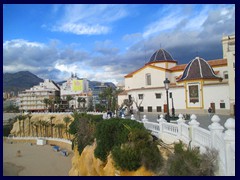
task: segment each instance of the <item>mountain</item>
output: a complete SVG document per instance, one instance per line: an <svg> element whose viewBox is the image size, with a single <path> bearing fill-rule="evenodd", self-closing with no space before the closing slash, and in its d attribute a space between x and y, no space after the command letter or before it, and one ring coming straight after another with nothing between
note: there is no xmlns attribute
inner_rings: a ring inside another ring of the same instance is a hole
<svg viewBox="0 0 240 180"><path fill-rule="evenodd" d="M3 92L9 92L14 91L16 95L18 93L16 92L22 91L26 89L28 89L34 86L39 84L39 83L44 81L44 80L38 77L32 73L28 71L19 71L21 72L13 73L4 73L3 76Z"/></svg>

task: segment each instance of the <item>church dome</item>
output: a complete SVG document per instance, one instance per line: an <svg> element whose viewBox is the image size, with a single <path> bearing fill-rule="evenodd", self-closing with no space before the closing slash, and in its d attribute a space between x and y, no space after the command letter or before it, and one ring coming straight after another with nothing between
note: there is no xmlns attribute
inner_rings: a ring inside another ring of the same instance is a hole
<svg viewBox="0 0 240 180"><path fill-rule="evenodd" d="M178 80L178 82L181 81L191 80L200 79L209 79L213 80L214 79L218 80L222 80L222 78L217 76L214 72L212 68L209 64L208 62L203 59L199 57L196 57L196 58L189 62L187 66L185 68L183 72L183 73L182 77Z"/></svg>
<svg viewBox="0 0 240 180"><path fill-rule="evenodd" d="M171 57L170 53L163 49L160 49L156 51L151 57L149 63L159 61L157 62L162 61L167 61L171 60L169 61L174 61L172 55Z"/></svg>

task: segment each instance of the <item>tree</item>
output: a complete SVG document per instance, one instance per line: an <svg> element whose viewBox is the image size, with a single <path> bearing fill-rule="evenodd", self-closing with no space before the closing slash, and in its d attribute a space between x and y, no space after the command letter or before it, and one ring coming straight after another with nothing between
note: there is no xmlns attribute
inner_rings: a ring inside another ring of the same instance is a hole
<svg viewBox="0 0 240 180"><path fill-rule="evenodd" d="M19 125L19 132L21 138L21 122L23 118L23 117L24 116L21 115L17 116L17 117Z"/></svg>
<svg viewBox="0 0 240 180"><path fill-rule="evenodd" d="M50 102L48 98L44 98L43 103L45 104L47 111L48 109L48 105L49 107Z"/></svg>
<svg viewBox="0 0 240 180"><path fill-rule="evenodd" d="M68 134L69 136L68 132L68 128L67 127L68 127L68 123L72 121L71 120L70 117L66 116L68 117L64 117L64 119L63 119L65 123L66 126L65 127L65 128L67 139L69 139Z"/></svg>
<svg viewBox="0 0 240 180"><path fill-rule="evenodd" d="M78 97L77 102L78 100L78 107L81 108L81 105L79 104L83 103L82 109L84 110L82 111L85 111L85 107L86 99L82 97Z"/></svg>
<svg viewBox="0 0 240 180"><path fill-rule="evenodd" d="M138 98L133 98L133 102L134 102L137 108L137 113L139 117L139 121L141 119L140 116L140 108L143 101L143 97L140 101L139 103L137 99Z"/></svg>
<svg viewBox="0 0 240 180"><path fill-rule="evenodd" d="M50 118L50 123L51 133L51 137L53 137L53 125L52 120L56 117L52 116Z"/></svg>
<svg viewBox="0 0 240 180"><path fill-rule="evenodd" d="M68 103L69 109L70 107L69 102L74 99L71 95L67 95L66 98L66 99Z"/></svg>
<svg viewBox="0 0 240 180"><path fill-rule="evenodd" d="M34 122L33 126L35 127L36 131L36 137L38 137L39 133L38 135L38 130L40 129L38 129L40 124L39 121L35 121L37 122Z"/></svg>
<svg viewBox="0 0 240 180"><path fill-rule="evenodd" d="M23 127L22 125L23 129L23 135L25 138L25 122L23 121L25 121L27 117L23 115L22 118L22 120L23 124L22 122Z"/></svg>
<svg viewBox="0 0 240 180"><path fill-rule="evenodd" d="M61 102L61 98L58 96L55 97L55 102L57 105L57 111L59 111L59 109Z"/></svg>
<svg viewBox="0 0 240 180"><path fill-rule="evenodd" d="M30 135L31 133L31 121L32 115L28 114L27 116L29 121L29 127L28 132L28 136L32 136Z"/></svg>
<svg viewBox="0 0 240 180"><path fill-rule="evenodd" d="M109 87L105 89L104 90L99 96L100 99L102 100L106 100L107 102L107 109L108 109L114 112L117 108L117 97L120 92L122 92L122 90L116 90L111 87Z"/></svg>

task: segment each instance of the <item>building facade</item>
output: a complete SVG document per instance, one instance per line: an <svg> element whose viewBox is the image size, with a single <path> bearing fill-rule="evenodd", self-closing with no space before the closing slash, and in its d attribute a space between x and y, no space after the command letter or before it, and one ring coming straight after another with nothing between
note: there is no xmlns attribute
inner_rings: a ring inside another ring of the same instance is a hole
<svg viewBox="0 0 240 180"><path fill-rule="evenodd" d="M136 104L140 106L139 110L146 113L167 113L167 103L166 92L164 84L164 80L167 78L170 82L169 95L169 107L170 115L173 108L176 114L181 113L196 113L200 114L207 113L210 106L214 112L220 114L234 114L235 94L235 72L232 66L235 61L235 48L232 47L235 45L235 36L231 36L230 40L223 37L223 51L228 48L228 51L224 52L224 55L222 59L209 60L207 61L200 57L196 57L187 64L182 64L178 65L177 61L173 59L170 53L162 49L157 50L151 57L148 63L134 72L132 72L125 76L125 91L118 96L118 103L120 107L124 99L128 99L134 101L132 109L137 110Z"/></svg>
<svg viewBox="0 0 240 180"><path fill-rule="evenodd" d="M79 109L84 106L87 107L88 107L89 104L92 96L89 90L89 86L88 81L86 78L78 78L76 74L74 75L72 74L70 78L64 83L60 86L61 97L63 100L67 100L67 96L71 96L73 99L69 101L69 107L71 110L78 109ZM78 100L79 98L84 99L86 101L84 105L82 104L84 103L79 103Z"/></svg>
<svg viewBox="0 0 240 180"><path fill-rule="evenodd" d="M44 99L55 100L57 96L58 97L60 98L60 89L58 86L54 81L46 79L37 86L35 86L20 93L19 96L20 101L19 106L19 110L25 112L23 111L34 112L44 112L51 111L52 108L44 103Z"/></svg>

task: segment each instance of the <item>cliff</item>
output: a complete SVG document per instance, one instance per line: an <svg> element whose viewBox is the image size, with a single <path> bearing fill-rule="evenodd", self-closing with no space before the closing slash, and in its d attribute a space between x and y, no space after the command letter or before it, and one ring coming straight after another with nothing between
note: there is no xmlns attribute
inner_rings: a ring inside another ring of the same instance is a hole
<svg viewBox="0 0 240 180"><path fill-rule="evenodd" d="M10 133L15 135L16 136L32 136L37 137L35 136L42 137L50 137L51 135L51 126L50 117L54 117L52 120L52 125L53 137L56 138L61 138L68 139L67 137L65 123L63 120L66 116L70 117L73 122L73 118L71 115L57 114L33 114L30 120L30 126L29 125L29 119L27 118L23 121L22 119L20 122L20 128L19 125L19 121L17 120L13 125L13 127ZM63 126L58 126L60 124ZM69 122L68 127L70 124ZM29 129L29 127L30 128L30 132Z"/></svg>
<svg viewBox="0 0 240 180"><path fill-rule="evenodd" d="M147 170L142 166L136 171L123 171L117 170L114 166L113 161L110 154L108 157L106 163L105 163L100 160L95 158L94 155L94 150L96 147L96 143L92 143L94 144L90 146L86 146L81 155L80 156L76 148L75 149L74 151L74 155L72 159L72 167L68 174L71 176L151 176L155 175L154 173Z"/></svg>

